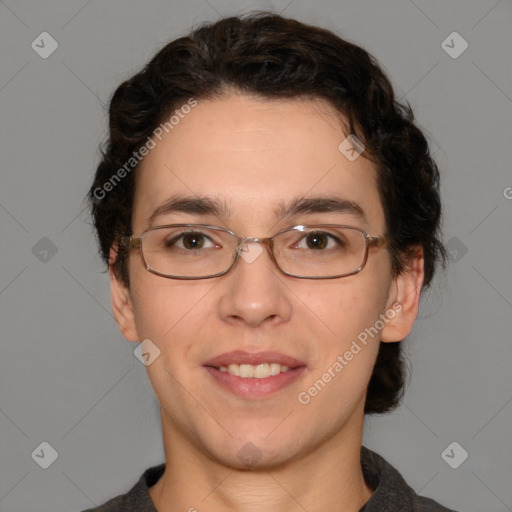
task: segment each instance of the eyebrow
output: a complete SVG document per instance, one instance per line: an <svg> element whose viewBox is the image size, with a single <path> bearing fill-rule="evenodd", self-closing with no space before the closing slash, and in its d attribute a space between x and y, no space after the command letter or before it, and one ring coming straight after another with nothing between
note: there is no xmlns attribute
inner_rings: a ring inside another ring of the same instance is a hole
<svg viewBox="0 0 512 512"><path fill-rule="evenodd" d="M308 197L297 197L286 203L282 202L273 210L277 218L284 219L299 215L319 213L341 213L353 215L368 225L366 214L360 205L354 201L331 195L330 196ZM232 211L225 200L203 196L190 196L174 195L161 205L155 209L148 219L150 224L158 217L172 213L184 213L194 215L211 215L223 218L232 216Z"/></svg>

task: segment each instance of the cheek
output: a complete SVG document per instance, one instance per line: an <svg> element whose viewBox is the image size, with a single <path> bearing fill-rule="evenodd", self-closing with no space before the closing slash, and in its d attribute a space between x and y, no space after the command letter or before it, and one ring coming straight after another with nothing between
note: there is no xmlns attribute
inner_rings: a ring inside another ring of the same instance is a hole
<svg viewBox="0 0 512 512"><path fill-rule="evenodd" d="M134 308L135 320L139 334L159 344L167 344L170 339L176 340L178 333L190 333L200 325L197 320L197 316L201 314L201 302L213 285L205 281L190 282L171 280L160 277L145 271L145 275L136 277L133 281L132 292L132 297Z"/></svg>
<svg viewBox="0 0 512 512"><path fill-rule="evenodd" d="M135 288L133 296L134 311L137 330L142 339L148 339L158 347L159 352L157 358L146 369L149 380L159 401L167 410L178 411L193 407L193 403L187 403L187 395L183 395L183 384L193 396L197 394L194 381L190 379L198 364L197 349L197 340L202 338L201 326L205 321L198 318L205 315L201 311L201 298L208 291L187 283L172 282L158 276L150 275L143 282L139 282Z"/></svg>
<svg viewBox="0 0 512 512"><path fill-rule="evenodd" d="M318 403L328 406L329 398L337 397L346 401L354 400L352 395L359 396L366 388L374 366L380 344L380 337L383 326L379 318L385 311L390 281L385 265L378 268L367 267L366 271L337 281L327 281L315 290L311 289L304 303L309 303L314 314L309 316L318 328L317 335L314 362L312 369L311 382L319 382L320 387L327 382L330 389Z"/></svg>
<svg viewBox="0 0 512 512"><path fill-rule="evenodd" d="M360 332L374 324L385 308L388 289L385 284L369 276L369 272L366 276L359 274L345 278L337 283L333 281L328 284L324 284L321 289L310 292L304 301L316 314L320 322L324 324L325 330L331 334L330 339L336 339L338 344L344 345L352 339L356 338Z"/></svg>
<svg viewBox="0 0 512 512"><path fill-rule="evenodd" d="M343 285L324 284L321 294L310 293L309 301L314 301L314 314L318 328L314 361L303 397L311 399L319 410L330 410L335 402L340 404L340 413L332 416L331 421L340 421L340 415L352 410L356 403L364 397L373 369L379 348L381 325L377 323L386 305L387 289L376 279L366 278L362 273L345 279Z"/></svg>

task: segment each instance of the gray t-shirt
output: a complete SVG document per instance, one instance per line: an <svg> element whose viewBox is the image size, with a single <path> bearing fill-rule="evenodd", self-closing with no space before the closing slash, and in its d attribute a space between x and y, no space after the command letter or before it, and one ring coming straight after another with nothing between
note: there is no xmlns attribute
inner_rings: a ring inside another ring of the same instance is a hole
<svg viewBox="0 0 512 512"><path fill-rule="evenodd" d="M362 445L361 452L361 466L366 483L375 492L359 512L457 512L451 509L446 508L429 498L419 496L407 484L398 471L380 456ZM148 489L157 482L164 472L165 464L148 468L128 493L113 498L97 508L85 510L81 512L158 512L151 499Z"/></svg>

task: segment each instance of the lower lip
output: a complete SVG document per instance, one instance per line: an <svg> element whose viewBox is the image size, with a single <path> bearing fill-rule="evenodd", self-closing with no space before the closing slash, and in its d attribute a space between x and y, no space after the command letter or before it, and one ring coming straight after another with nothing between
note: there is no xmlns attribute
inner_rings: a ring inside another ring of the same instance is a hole
<svg viewBox="0 0 512 512"><path fill-rule="evenodd" d="M266 378L242 378L219 370L213 367L204 367L219 385L236 395L245 398L260 398L268 396L292 384L306 370L306 366L300 366L274 376L270 376Z"/></svg>

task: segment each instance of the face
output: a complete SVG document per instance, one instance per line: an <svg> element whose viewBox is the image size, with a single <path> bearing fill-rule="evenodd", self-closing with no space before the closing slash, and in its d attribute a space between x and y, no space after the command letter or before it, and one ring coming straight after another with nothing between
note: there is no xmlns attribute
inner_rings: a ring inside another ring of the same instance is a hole
<svg viewBox="0 0 512 512"><path fill-rule="evenodd" d="M150 340L160 349L160 356L145 369L161 406L164 436L213 460L232 467L243 467L251 456L253 464L266 468L305 456L324 443L357 438L361 432L366 392L380 341L399 341L407 335L416 316L422 268L392 279L389 255L385 247L371 247L366 265L361 272L344 278L319 280L299 279L282 274L271 260L267 247L252 261L240 259L228 274L210 279L183 281L160 277L147 271L139 251L129 252L130 290L111 275L114 313L125 337L132 341ZM261 100L234 94L212 101L202 100L149 152L138 169L132 231L136 236L153 226L177 223L208 224L225 227L244 237L270 237L282 229L301 224L343 224L362 228L372 236L385 235L385 219L378 193L375 168L363 155L351 162L337 147L345 138L337 112L324 100ZM228 207L226 211L200 213L172 211L152 216L157 209L176 196L193 198L206 197ZM357 204L363 212L313 209L283 217L283 209L297 199L324 199L328 197ZM288 365L290 369L274 366L281 373L260 379L232 375L218 367L252 362ZM362 342L361 333L372 327L379 331Z"/></svg>

